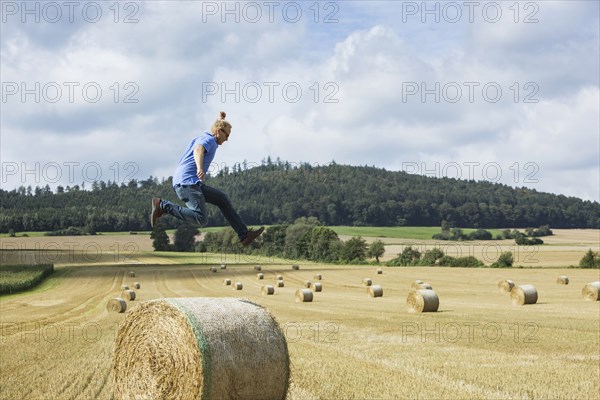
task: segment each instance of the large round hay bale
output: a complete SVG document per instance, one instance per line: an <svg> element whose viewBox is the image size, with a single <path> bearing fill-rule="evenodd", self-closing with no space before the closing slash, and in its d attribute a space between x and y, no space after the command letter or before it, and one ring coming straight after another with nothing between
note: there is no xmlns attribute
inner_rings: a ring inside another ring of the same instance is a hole
<svg viewBox="0 0 600 400"><path fill-rule="evenodd" d="M261 291L262 295L273 295L274 293L274 286L270 285L264 285L263 287L262 285Z"/></svg>
<svg viewBox="0 0 600 400"><path fill-rule="evenodd" d="M600 281L594 281L596 282L591 282L585 285L582 289L582 295L585 300L592 301L596 301L600 300Z"/></svg>
<svg viewBox="0 0 600 400"><path fill-rule="evenodd" d="M382 297L383 295L383 289L381 285L371 285L373 286L369 286L367 290L369 296L372 297Z"/></svg>
<svg viewBox="0 0 600 400"><path fill-rule="evenodd" d="M313 292L309 289L301 288L303 289L298 289L295 294L296 302L312 302L313 298Z"/></svg>
<svg viewBox="0 0 600 400"><path fill-rule="evenodd" d="M516 305L535 304L538 299L538 294L536 288L532 285L524 285L516 286L511 290L511 294L512 304Z"/></svg>
<svg viewBox="0 0 600 400"><path fill-rule="evenodd" d="M564 276L559 276L556 281L557 284L566 285L570 284L569 283L569 278L570 277L562 275Z"/></svg>
<svg viewBox="0 0 600 400"><path fill-rule="evenodd" d="M315 292L321 292L322 290L322 284L318 282L316 282L312 284L312 288L314 291Z"/></svg>
<svg viewBox="0 0 600 400"><path fill-rule="evenodd" d="M210 268L211 272L215 273L217 272L217 268L218 267L214 266Z"/></svg>
<svg viewBox="0 0 600 400"><path fill-rule="evenodd" d="M223 270L227 268L226 264L221 264L220 269L224 269Z"/></svg>
<svg viewBox="0 0 600 400"><path fill-rule="evenodd" d="M378 268L376 272L378 274L382 274L383 273L382 268Z"/></svg>
<svg viewBox="0 0 600 400"><path fill-rule="evenodd" d="M242 290L243 288L243 286L241 282L234 282L236 283L232 285L233 290Z"/></svg>
<svg viewBox="0 0 600 400"><path fill-rule="evenodd" d="M363 280L363 284L366 286L371 286L372 284L372 280L369 278L364 278Z"/></svg>
<svg viewBox="0 0 600 400"><path fill-rule="evenodd" d="M127 305L126 301L123 299L118 297L108 301L107 306L107 311L109 312L113 312L122 313L126 311Z"/></svg>
<svg viewBox="0 0 600 400"><path fill-rule="evenodd" d="M306 288L310 288L312 283L311 281L307 280L306 280L304 284L305 289Z"/></svg>
<svg viewBox="0 0 600 400"><path fill-rule="evenodd" d="M300 266L298 265L293 265L292 268L292 270L299 270L300 268Z"/></svg>
<svg viewBox="0 0 600 400"><path fill-rule="evenodd" d="M409 312L436 312L439 307L439 299L435 291L428 289L420 289L418 290L411 290L408 295L407 300L407 308Z"/></svg>
<svg viewBox="0 0 600 400"><path fill-rule="evenodd" d="M284 399L288 390L290 375L290 360L285 337L278 324L267 310L250 301L232 298L169 298L144 302L126 315L117 333L112 366L112 396L116 399L186 399Z"/></svg>
<svg viewBox="0 0 600 400"><path fill-rule="evenodd" d="M261 265L255 265L254 270L259 271L263 270L262 269Z"/></svg>
<svg viewBox="0 0 600 400"><path fill-rule="evenodd" d="M257 276L258 279L260 280L264 279L264 274L262 273L258 273Z"/></svg>
<svg viewBox="0 0 600 400"><path fill-rule="evenodd" d="M322 280L322 275L320 274L315 274L314 277L315 280Z"/></svg>
<svg viewBox="0 0 600 400"><path fill-rule="evenodd" d="M121 292L121 296L120 297L125 299L131 301L135 300L136 296L136 292L132 290L125 290Z"/></svg>
<svg viewBox="0 0 600 400"><path fill-rule="evenodd" d="M129 273L129 277L135 277L136 275L134 271L130 271Z"/></svg>
<svg viewBox="0 0 600 400"><path fill-rule="evenodd" d="M420 280L417 280L411 284L411 288L415 290L432 290L432 286L429 284Z"/></svg>
<svg viewBox="0 0 600 400"><path fill-rule="evenodd" d="M141 289L141 285L140 282L135 282L134 284L134 288L137 289Z"/></svg>
<svg viewBox="0 0 600 400"><path fill-rule="evenodd" d="M282 275L278 275L276 276L276 280L280 281L278 280L283 280L284 279Z"/></svg>
<svg viewBox="0 0 600 400"><path fill-rule="evenodd" d="M231 279L227 278L225 280L224 278L223 284L227 286L230 285L231 285Z"/></svg>
<svg viewBox="0 0 600 400"><path fill-rule="evenodd" d="M511 280L501 280L498 284L499 291L506 294L510 294L511 290L513 289L515 285L513 281Z"/></svg>
<svg viewBox="0 0 600 400"><path fill-rule="evenodd" d="M284 287L284 281L282 280L278 280L277 283L277 287Z"/></svg>
<svg viewBox="0 0 600 400"><path fill-rule="evenodd" d="M129 290L130 289L128 285L123 285L122 288L122 290Z"/></svg>

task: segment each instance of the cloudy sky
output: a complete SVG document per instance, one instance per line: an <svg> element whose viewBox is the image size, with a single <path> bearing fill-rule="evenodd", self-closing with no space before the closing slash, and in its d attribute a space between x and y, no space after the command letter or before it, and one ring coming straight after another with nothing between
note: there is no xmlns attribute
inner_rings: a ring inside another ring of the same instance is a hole
<svg viewBox="0 0 600 400"><path fill-rule="evenodd" d="M246 160L251 167L269 156L295 163L368 165L426 175L491 181L591 200L600 201L599 3L595 1L544 1L453 2L350 1L264 2L157 1L145 2L38 2L2 1L1 64L2 97L1 138L2 188L9 190L21 185L74 185L99 179L122 181L171 176L182 151L193 137L208 129L221 109L227 112L233 127L231 138L217 153L215 169Z"/></svg>

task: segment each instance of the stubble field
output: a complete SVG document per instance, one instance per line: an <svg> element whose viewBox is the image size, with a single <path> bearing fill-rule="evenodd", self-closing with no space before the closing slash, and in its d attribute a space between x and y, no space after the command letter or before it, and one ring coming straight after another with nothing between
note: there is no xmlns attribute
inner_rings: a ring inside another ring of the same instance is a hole
<svg viewBox="0 0 600 400"><path fill-rule="evenodd" d="M150 261L141 256L134 262L121 260L110 265L89 265L73 262L60 265L54 275L32 292L0 297L0 399L111 399L111 362L116 330L124 315L108 313L105 308L108 300L119 295L121 286L138 281L142 284L135 301L127 302L130 310L145 300L167 297L243 297L262 305L274 315L286 335L291 358L292 382L288 399L493 398L527 399L542 398L600 398L600 302L583 301L580 288L590 281L600 280L599 271L567 268L473 269L427 267L411 268L383 268L383 275L376 275L374 266L339 266L302 263L300 271L293 271L290 263L262 263L265 280L258 280L252 264L236 264L230 259L226 270L210 273L210 264L180 264L185 258L170 258L172 265L165 265L167 257L156 256L161 265L148 265ZM438 313L413 314L406 311L406 300L411 282L421 279L431 284L441 299ZM536 305L514 306L508 296L499 292L496 284L502 279L512 279L518 284L533 284L538 289L539 299ZM316 294L313 303L295 303L294 291L317 273L323 274L323 292ZM370 298L361 282L366 276L384 287L383 298ZM260 285L274 282L276 274L284 275L285 288L277 288L273 296L261 296ZM239 293L222 284L224 277L243 282L245 288ZM558 275L569 275L570 285L556 285ZM596 239L579 239L586 251ZM136 273L135 279L127 277L130 270Z"/></svg>

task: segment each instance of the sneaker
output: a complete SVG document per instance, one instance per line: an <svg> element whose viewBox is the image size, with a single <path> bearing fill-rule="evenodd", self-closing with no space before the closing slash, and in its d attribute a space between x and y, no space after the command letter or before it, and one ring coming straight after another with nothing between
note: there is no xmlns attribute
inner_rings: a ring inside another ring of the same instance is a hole
<svg viewBox="0 0 600 400"><path fill-rule="evenodd" d="M150 221L153 229L159 217L161 217L164 213L161 208L160 206L161 200L160 198L153 198L152 201L152 209Z"/></svg>
<svg viewBox="0 0 600 400"><path fill-rule="evenodd" d="M247 246L251 244L257 237L261 235L264 230L264 227L260 227L259 229L255 231L251 229L252 230L248 231L246 236L241 242L243 246Z"/></svg>

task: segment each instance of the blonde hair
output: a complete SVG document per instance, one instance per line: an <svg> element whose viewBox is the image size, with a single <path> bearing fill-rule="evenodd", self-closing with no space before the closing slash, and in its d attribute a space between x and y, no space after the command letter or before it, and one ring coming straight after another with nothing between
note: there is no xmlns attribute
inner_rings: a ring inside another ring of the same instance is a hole
<svg viewBox="0 0 600 400"><path fill-rule="evenodd" d="M219 117L213 124L211 128L211 133L216 134L219 130L223 130L229 135L231 132L232 126L229 122L225 120L227 114L223 111L221 111Z"/></svg>

